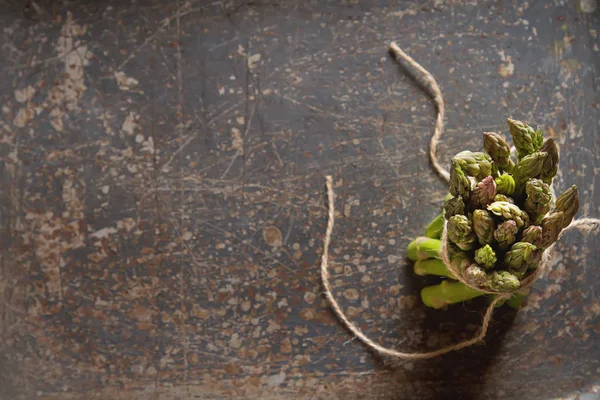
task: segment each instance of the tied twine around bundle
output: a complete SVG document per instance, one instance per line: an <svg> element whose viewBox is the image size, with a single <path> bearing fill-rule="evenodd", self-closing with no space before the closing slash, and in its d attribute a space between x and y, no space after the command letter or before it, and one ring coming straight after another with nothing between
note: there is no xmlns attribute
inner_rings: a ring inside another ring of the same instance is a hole
<svg viewBox="0 0 600 400"><path fill-rule="evenodd" d="M544 251L541 259L536 269L522 281L520 288L512 292L500 292L482 288L472 285L462 277L460 271L455 268L450 261L447 248L448 241L446 223L442 233L440 254L441 260L458 281L471 288L486 294L496 295L485 311L479 331L471 338L436 350L425 352L404 352L382 346L368 337L352 322L348 318L333 295L329 279L329 247L335 219L335 195L333 189L333 181L331 176L326 176L326 183L328 199L328 221L323 246L324 246L321 261L321 276L324 288L324 293L330 305L341 322L351 333L368 347L381 354L399 359L410 360L429 359L482 342L487 333L494 310L498 303L510 297L515 293L524 292L531 288L540 275L547 269L551 267L554 243ZM450 173L440 165L437 156L437 147L443 131L444 105L441 91L437 83L431 74L392 42L390 46L390 52L398 59L402 60L422 75L413 77L418 81L420 77L424 82L421 86L433 100L437 110L437 118L429 148L429 156L433 168L445 181L449 182ZM576 228L588 233L600 224L600 219L592 218L581 218L572 221L570 225L563 229L558 238L567 231Z"/></svg>

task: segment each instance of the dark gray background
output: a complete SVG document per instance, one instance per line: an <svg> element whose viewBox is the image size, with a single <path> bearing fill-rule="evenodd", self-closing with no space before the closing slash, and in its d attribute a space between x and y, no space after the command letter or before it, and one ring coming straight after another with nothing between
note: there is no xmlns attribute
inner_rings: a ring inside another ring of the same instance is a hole
<svg viewBox="0 0 600 400"><path fill-rule="evenodd" d="M426 155L435 115L431 101L386 52L393 39L437 78L447 103L446 133L439 148L442 162L461 149L480 150L482 131L508 132L504 118L511 116L539 126L561 145L562 157L557 191L577 183L581 194L581 215L599 216L600 197L594 192L598 177L600 27L597 1L246 1L106 1L39 2L4 1L0 10L0 100L1 252L0 283L0 399L187 399L191 398L404 399L513 399L598 398L600 387L600 295L598 236L570 233L561 240L553 270L537 283L526 307L517 313L503 308L496 313L487 344L424 362L392 362L369 352L337 323L322 297L318 266L325 223L324 174L335 176L338 212L331 251L334 291L346 311L369 336L390 347L415 351L431 350L474 334L487 301L481 300L439 311L425 309L417 296L421 287L437 280L414 277L405 258L405 247L438 211L447 189L431 170Z"/></svg>

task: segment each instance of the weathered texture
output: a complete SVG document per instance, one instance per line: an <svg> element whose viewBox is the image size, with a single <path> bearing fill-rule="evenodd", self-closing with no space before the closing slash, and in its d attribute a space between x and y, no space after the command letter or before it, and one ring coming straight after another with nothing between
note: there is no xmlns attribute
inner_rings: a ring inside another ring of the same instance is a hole
<svg viewBox="0 0 600 400"><path fill-rule="evenodd" d="M487 345L428 361L387 364L350 338L323 301L317 266L326 221L323 174L334 174L339 211L331 250L333 283L347 313L378 342L408 350L434 349L474 333L486 301L439 312L421 307L417 292L428 280L413 275L404 258L404 248L439 211L446 189L429 167L425 152L435 113L423 92L386 54L391 39L432 72L443 89L447 106L447 131L439 150L443 161L465 147L478 152L483 131L507 132L505 116L537 124L560 144L562 153L557 192L577 183L582 197L581 214L600 215L600 198L595 193L599 157L599 18L595 0L562 2L374 2L290 1L240 2L166 1L59 3L42 0L25 5L13 0L0 10L0 101L1 252L0 283L0 399L173 399L180 398L417 399L446 398L478 399L551 398L599 392L600 279L597 235L583 239L575 232L562 239L553 271L538 282L526 308L515 314L503 309L498 312Z"/></svg>

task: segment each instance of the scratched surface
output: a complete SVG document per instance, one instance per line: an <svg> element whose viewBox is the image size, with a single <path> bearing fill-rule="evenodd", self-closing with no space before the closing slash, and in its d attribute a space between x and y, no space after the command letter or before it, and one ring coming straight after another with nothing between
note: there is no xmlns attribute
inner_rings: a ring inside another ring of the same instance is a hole
<svg viewBox="0 0 600 400"><path fill-rule="evenodd" d="M317 265L325 226L324 174L335 176L338 212L332 247L333 291L350 317L373 339L389 347L416 351L431 350L474 334L486 304L485 299L437 312L422 307L418 289L434 280L414 278L404 257L406 245L438 211L446 190L429 166L425 153L435 117L430 100L385 51L393 39L431 71L442 87L447 105L447 133L439 148L442 161L463 148L479 149L482 131L507 131L503 118L511 116L539 125L561 144L562 160L557 190L578 184L582 198L582 214L600 216L600 196L594 193L598 182L600 109L600 18L596 0L511 2L453 1L402 2L264 1L241 2L159 1L63 3L40 0L35 2L4 1L0 10L0 180L1 267L0 271L0 399L210 399L215 398L306 399L515 399L598 398L600 389L600 295L598 234L569 233L560 243L553 270L537 283L525 308L516 313L502 308L497 312L486 344L428 361L399 362L377 357L356 341L337 323L322 297Z"/></svg>

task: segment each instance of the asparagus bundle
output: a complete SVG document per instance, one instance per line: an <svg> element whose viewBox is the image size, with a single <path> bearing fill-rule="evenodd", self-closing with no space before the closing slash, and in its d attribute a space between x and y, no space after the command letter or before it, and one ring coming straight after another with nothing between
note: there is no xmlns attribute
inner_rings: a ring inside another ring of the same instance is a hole
<svg viewBox="0 0 600 400"><path fill-rule="evenodd" d="M523 280L537 268L543 252L557 240L562 230L570 224L579 208L579 197L577 187L573 186L558 197L552 210L552 181L558 170L559 155L557 146L552 138L544 140L542 132L520 121L508 119L508 124L516 151L516 160L511 157L511 149L504 136L497 133L483 133L483 152L462 151L451 159L449 193L441 214L437 216L427 228L424 237L418 238L409 244L408 257L415 261L414 270L417 275L436 275L456 280L455 273L460 273L463 280L473 287L458 282L445 280L441 284L424 288L420 294L425 305L436 308L468 300L485 294L472 288L499 293L512 293L519 289ZM446 223L447 249L453 272L449 270L440 258L441 239L444 223ZM516 293L506 303L514 307L520 305L524 295Z"/></svg>

